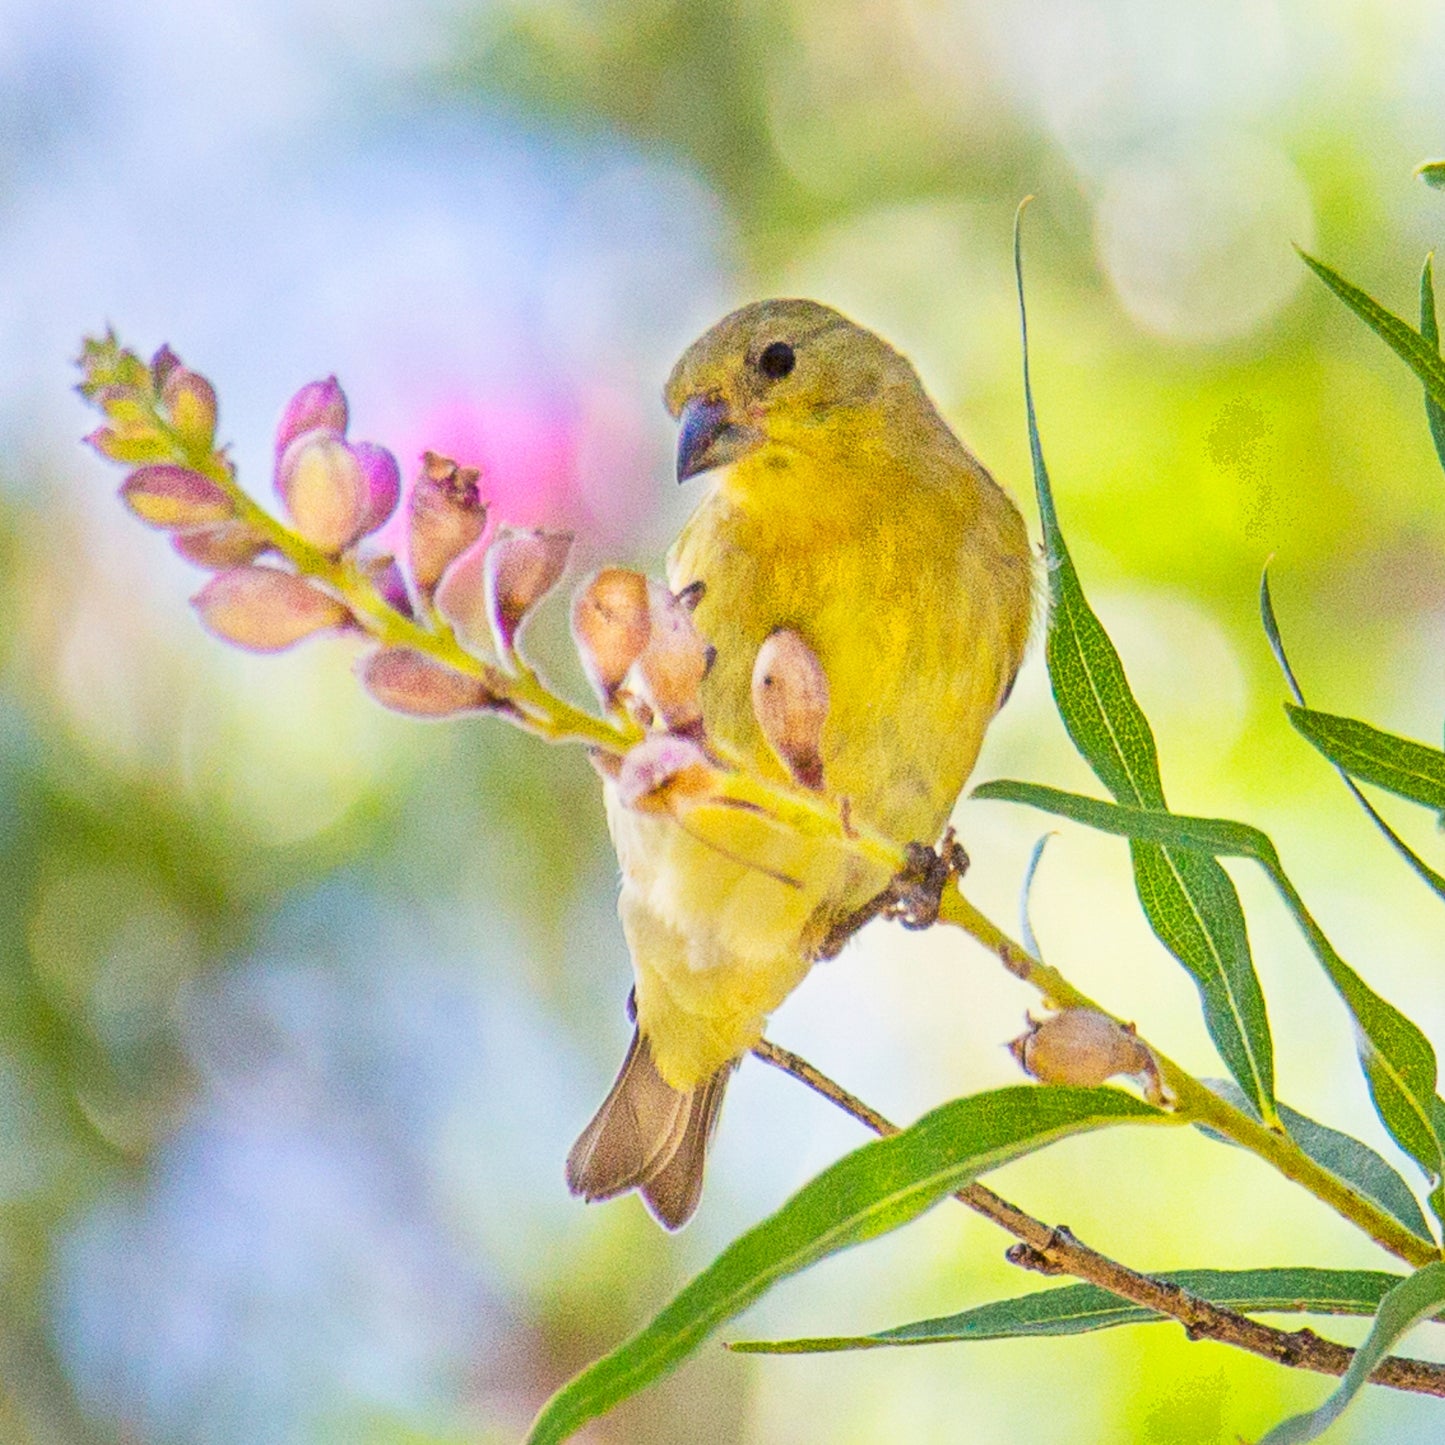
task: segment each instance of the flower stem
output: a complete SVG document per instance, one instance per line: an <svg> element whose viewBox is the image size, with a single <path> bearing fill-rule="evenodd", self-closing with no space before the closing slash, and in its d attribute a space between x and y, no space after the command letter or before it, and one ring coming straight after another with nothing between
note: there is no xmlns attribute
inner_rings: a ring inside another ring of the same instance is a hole
<svg viewBox="0 0 1445 1445"><path fill-rule="evenodd" d="M256 531L301 574L318 581L345 602L360 625L383 646L405 648L424 655L460 674L480 678L495 696L509 700L518 708L523 727L553 742L578 742L615 754L625 754L643 735L634 723L613 723L585 712L552 693L530 669L509 675L462 648L449 626L427 627L393 609L351 559L333 556L314 546L267 512L236 483L229 464L216 451L200 455L190 450L159 416L156 423L171 438L183 460L218 484L233 502L238 518Z"/></svg>

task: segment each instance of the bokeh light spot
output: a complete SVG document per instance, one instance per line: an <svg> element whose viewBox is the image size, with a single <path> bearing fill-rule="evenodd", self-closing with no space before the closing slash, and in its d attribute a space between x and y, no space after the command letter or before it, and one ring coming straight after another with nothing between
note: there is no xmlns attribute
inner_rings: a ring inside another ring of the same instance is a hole
<svg viewBox="0 0 1445 1445"><path fill-rule="evenodd" d="M1305 275L1285 238L1308 248L1314 237L1313 211L1304 182L1284 153L1246 137L1230 137L1199 144L1139 153L1113 169L1106 179L1096 212L1095 237L1099 262L1123 305L1139 325L1161 336L1185 342L1219 342L1246 335L1272 317L1299 286Z"/></svg>

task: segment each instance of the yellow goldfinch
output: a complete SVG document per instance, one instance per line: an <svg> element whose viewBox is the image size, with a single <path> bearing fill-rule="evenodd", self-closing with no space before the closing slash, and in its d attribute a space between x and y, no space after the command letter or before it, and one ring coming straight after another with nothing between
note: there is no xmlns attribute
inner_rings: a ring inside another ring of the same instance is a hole
<svg viewBox="0 0 1445 1445"><path fill-rule="evenodd" d="M899 843L937 838L976 760L986 726L1007 695L1024 653L1031 616L1032 564L1026 528L1017 508L943 421L905 357L831 308L803 300L769 300L736 310L688 347L666 384L665 401L680 425L678 480L713 472L709 488L669 554L668 579L675 592L701 584L694 625L717 650L701 694L706 733L770 778L787 776L760 732L752 704L753 659L770 635L784 628L799 634L822 664L830 699L819 751L826 792ZM805 976L830 930L857 911L890 881L819 841L764 835L744 817L729 849L687 833L669 816L625 810L609 785L607 811L622 870L620 912L635 969L636 1034L611 1092L568 1156L568 1185L591 1201L637 1187L661 1224L677 1229L697 1207L707 1149L730 1072L761 1036L767 1017Z"/></svg>

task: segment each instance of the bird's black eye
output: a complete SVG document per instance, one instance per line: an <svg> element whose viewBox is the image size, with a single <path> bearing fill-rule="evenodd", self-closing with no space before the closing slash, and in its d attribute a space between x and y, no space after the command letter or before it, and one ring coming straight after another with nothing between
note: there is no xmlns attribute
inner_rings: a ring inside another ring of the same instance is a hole
<svg viewBox="0 0 1445 1445"><path fill-rule="evenodd" d="M757 364L760 371L771 380L779 380L789 375L795 367L796 359L793 348L787 342L777 341L765 347L759 356Z"/></svg>

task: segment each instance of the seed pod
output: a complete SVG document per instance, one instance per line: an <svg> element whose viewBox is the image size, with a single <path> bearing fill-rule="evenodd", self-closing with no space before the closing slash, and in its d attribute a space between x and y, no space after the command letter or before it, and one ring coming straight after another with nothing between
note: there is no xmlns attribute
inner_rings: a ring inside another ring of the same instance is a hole
<svg viewBox="0 0 1445 1445"><path fill-rule="evenodd" d="M391 608L406 617L413 617L413 611L404 576L394 557L389 554L382 554L365 560L361 563L362 569L376 590Z"/></svg>
<svg viewBox="0 0 1445 1445"><path fill-rule="evenodd" d="M367 499L359 535L368 535L383 525L396 510L400 496L400 473L396 459L388 449L369 442L350 443L350 449L362 472L365 482Z"/></svg>
<svg viewBox="0 0 1445 1445"><path fill-rule="evenodd" d="M161 391L161 399L175 430L189 447L209 451L213 445L217 420L217 400L214 387L205 377L178 364L168 369Z"/></svg>
<svg viewBox="0 0 1445 1445"><path fill-rule="evenodd" d="M713 792L716 771L700 747L689 739L666 734L654 734L632 748L622 760L616 783L619 801L625 806L641 812L672 812Z"/></svg>
<svg viewBox="0 0 1445 1445"><path fill-rule="evenodd" d="M325 553L337 554L357 539L365 526L371 499L367 477L352 448L335 432L315 430L301 434L287 448L277 468L276 487L299 534Z"/></svg>
<svg viewBox="0 0 1445 1445"><path fill-rule="evenodd" d="M155 392L161 393L172 371L181 366L181 360L168 344L163 344L153 356L149 365L149 370L152 386Z"/></svg>
<svg viewBox="0 0 1445 1445"><path fill-rule="evenodd" d="M485 527L487 511L478 494L479 470L460 467L450 460L427 451L423 460L423 470L412 491L409 516L409 560L413 581L422 593L429 596L449 564L478 539Z"/></svg>
<svg viewBox="0 0 1445 1445"><path fill-rule="evenodd" d="M229 569L250 561L266 550L269 544L265 536L241 520L231 520L178 531L171 540L176 552L188 561L214 571Z"/></svg>
<svg viewBox="0 0 1445 1445"><path fill-rule="evenodd" d="M1008 1046L1024 1070L1046 1084L1097 1086L1117 1075L1136 1075L1158 1084L1157 1066L1149 1050L1131 1029L1092 1009L1067 1009L1040 1022L1029 1019L1029 1030Z"/></svg>
<svg viewBox="0 0 1445 1445"><path fill-rule="evenodd" d="M328 431L344 436L349 421L347 400L336 379L332 377L304 385L288 402L277 428L275 444L278 459L296 438L312 430Z"/></svg>
<svg viewBox="0 0 1445 1445"><path fill-rule="evenodd" d="M436 587L433 600L437 610L452 627L458 638L468 649L481 655L492 655L493 638L486 593L486 549L479 540L450 563Z"/></svg>
<svg viewBox="0 0 1445 1445"><path fill-rule="evenodd" d="M313 633L344 624L351 615L341 603L293 573L262 566L240 566L215 576L192 600L205 627L220 638L253 651L270 652L286 649Z"/></svg>
<svg viewBox="0 0 1445 1445"><path fill-rule="evenodd" d="M480 679L463 675L411 649L391 647L377 650L361 661L358 670L363 685L376 700L389 709L417 717L439 718L495 705L497 701Z"/></svg>
<svg viewBox="0 0 1445 1445"><path fill-rule="evenodd" d="M150 423L99 427L85 437L83 441L108 460L131 465L163 462L173 454L173 444Z"/></svg>
<svg viewBox="0 0 1445 1445"><path fill-rule="evenodd" d="M574 540L571 533L553 533L539 530L521 531L503 530L487 549L484 566L485 592L488 613L499 650L503 655L512 652L516 635L529 611L560 580Z"/></svg>
<svg viewBox="0 0 1445 1445"><path fill-rule="evenodd" d="M121 498L134 514L149 525L166 529L186 528L231 520L235 515L235 507L231 499L217 483L199 473L180 466L164 464L142 467L130 475L119 490Z"/></svg>
<svg viewBox="0 0 1445 1445"><path fill-rule="evenodd" d="M602 700L610 705L625 677L647 643L651 631L647 579L638 572L612 567L599 573L575 598L571 615L571 630L584 668Z"/></svg>
<svg viewBox="0 0 1445 1445"><path fill-rule="evenodd" d="M714 652L694 627L690 610L660 583L648 582L649 624L648 641L627 675L627 684L669 731L680 732L698 727L702 722L700 686L711 665Z"/></svg>
<svg viewBox="0 0 1445 1445"><path fill-rule="evenodd" d="M110 419L124 426L155 426L150 411L150 399L146 395L146 387L140 376L128 381L120 380L109 381L101 386L92 387L90 398ZM129 358L140 367L139 357Z"/></svg>
<svg viewBox="0 0 1445 1445"><path fill-rule="evenodd" d="M797 632L785 628L772 633L758 650L751 682L753 710L766 741L797 782L816 791L824 786L820 745L829 709L829 688L818 656Z"/></svg>

